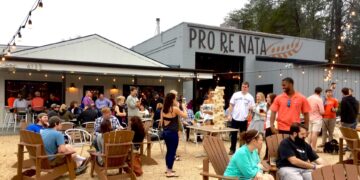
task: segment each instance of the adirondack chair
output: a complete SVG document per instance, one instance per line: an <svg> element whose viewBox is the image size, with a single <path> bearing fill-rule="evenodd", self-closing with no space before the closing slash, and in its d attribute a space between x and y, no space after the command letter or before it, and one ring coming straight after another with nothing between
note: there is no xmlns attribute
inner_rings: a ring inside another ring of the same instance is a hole
<svg viewBox="0 0 360 180"><path fill-rule="evenodd" d="M348 147L351 150L353 158L353 164L358 164L358 154L360 151L360 140L358 135L356 131L352 129L343 127L341 127L339 128L342 134L342 137L340 137L339 142L339 162L343 162L343 151L344 153L343 146L343 141L345 140Z"/></svg>
<svg viewBox="0 0 360 180"><path fill-rule="evenodd" d="M122 130L124 131L114 131L103 134L104 142L104 148L103 146L104 153L100 153L89 151L91 158L91 174L90 172L91 177L94 177L94 170L98 176L100 180L113 179L122 179L126 177L133 179L137 179L133 171L133 163L132 155L133 147L132 140L134 136L134 131L128 131ZM111 169L119 169L119 174L109 175L107 171ZM101 166L97 161L97 157L102 157L104 163ZM126 164L129 157L131 166L130 167ZM123 169L128 170L126 174L121 174Z"/></svg>
<svg viewBox="0 0 360 180"><path fill-rule="evenodd" d="M334 165L326 166L319 169L314 170L312 173L312 179L317 180L356 180L360 179L360 173L359 175L360 170L360 166L353 165L347 164L336 164Z"/></svg>
<svg viewBox="0 0 360 180"><path fill-rule="evenodd" d="M30 131L22 130L20 131L21 141L18 145L18 160L17 175L12 178L15 179L54 179L61 176L69 171L69 179L76 179L75 170L75 163L71 158L72 153L65 153L67 154L60 153L53 155L47 155L44 146L41 135ZM31 177L25 176L23 174L24 147L28 150L29 156L33 163L35 167L36 173L35 177ZM52 165L48 158L50 157L63 158L64 162L56 165ZM46 174L42 176L41 172L49 172Z"/></svg>
<svg viewBox="0 0 360 180"><path fill-rule="evenodd" d="M66 130L74 128L75 124L71 122L62 122L61 125L61 130L59 131L65 132Z"/></svg>
<svg viewBox="0 0 360 180"><path fill-rule="evenodd" d="M203 141L203 145L208 157L203 160L203 170L204 171L199 174L203 176L203 180L208 180L210 176L211 177L215 178L231 180L237 180L237 178L233 177L227 177L223 176L225 170L229 162L229 158L226 152L227 152L224 145L223 141L218 137L210 136L206 135ZM209 163L210 161L216 174L210 174L209 171Z"/></svg>
<svg viewBox="0 0 360 180"><path fill-rule="evenodd" d="M278 147L283 139L284 139L290 136L287 134L276 134L266 137L266 142L268 149L268 156L270 167L270 173L274 175L276 178L276 174L277 168L275 162L278 156Z"/></svg>

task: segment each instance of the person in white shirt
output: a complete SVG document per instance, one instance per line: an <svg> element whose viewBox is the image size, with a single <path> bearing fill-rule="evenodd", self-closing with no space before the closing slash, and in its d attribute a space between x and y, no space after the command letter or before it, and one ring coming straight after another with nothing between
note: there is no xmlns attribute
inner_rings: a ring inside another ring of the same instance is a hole
<svg viewBox="0 0 360 180"><path fill-rule="evenodd" d="M228 120L231 120L231 128L239 129L240 133L247 130L247 118L250 113L248 112L253 108L255 104L253 96L249 93L248 94L249 88L249 83L245 81L246 82L243 82L241 87L241 91L234 93L231 98L228 110L229 115L228 116ZM229 154L231 155L235 152L236 148L237 138L237 132L231 132L230 137L231 135L231 145Z"/></svg>
<svg viewBox="0 0 360 180"><path fill-rule="evenodd" d="M27 100L23 98L22 94L19 93L18 96L19 97L15 99L13 106L15 108L26 109L28 106L29 105L27 101L25 101Z"/></svg>

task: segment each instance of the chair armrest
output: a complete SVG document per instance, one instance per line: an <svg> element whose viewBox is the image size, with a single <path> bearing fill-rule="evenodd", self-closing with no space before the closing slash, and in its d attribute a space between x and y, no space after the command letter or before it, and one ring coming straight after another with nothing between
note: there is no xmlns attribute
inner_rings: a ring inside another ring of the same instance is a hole
<svg viewBox="0 0 360 180"><path fill-rule="evenodd" d="M68 152L64 153L59 153L52 155L43 155L37 157L41 159L52 157L58 157L71 155L75 153L76 152Z"/></svg>
<svg viewBox="0 0 360 180"><path fill-rule="evenodd" d="M220 175L211 174L203 172L201 173L200 174L200 175L205 176L216 178L218 178L228 180L238 180L238 178L236 177L228 177Z"/></svg>
<svg viewBox="0 0 360 180"><path fill-rule="evenodd" d="M103 157L107 156L105 154L93 151L87 151L89 152L91 156Z"/></svg>

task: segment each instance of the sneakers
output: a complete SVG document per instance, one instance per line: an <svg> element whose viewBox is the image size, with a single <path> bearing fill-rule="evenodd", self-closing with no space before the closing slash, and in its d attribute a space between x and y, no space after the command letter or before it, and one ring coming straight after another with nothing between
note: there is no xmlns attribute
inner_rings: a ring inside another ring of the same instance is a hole
<svg viewBox="0 0 360 180"><path fill-rule="evenodd" d="M234 153L234 151L230 150L228 154L229 155L233 155Z"/></svg>

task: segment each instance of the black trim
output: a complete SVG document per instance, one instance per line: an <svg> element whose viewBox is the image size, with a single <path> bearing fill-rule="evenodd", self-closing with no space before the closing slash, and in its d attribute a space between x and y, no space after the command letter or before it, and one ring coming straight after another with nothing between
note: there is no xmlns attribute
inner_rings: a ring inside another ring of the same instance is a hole
<svg viewBox="0 0 360 180"><path fill-rule="evenodd" d="M187 72L198 73L212 73L215 71L211 70L190 69L182 68L172 68L160 67L142 66L130 65L110 64L105 63L89 62L84 62L74 61L55 59L50 59L30 58L22 57L8 56L7 59L8 62L29 62L40 63L57 64L61 65L65 64L70 65L91 66L98 67L121 68L134 69L153 70L164 71Z"/></svg>
<svg viewBox="0 0 360 180"><path fill-rule="evenodd" d="M286 63L290 63L306 65L319 64L326 64L329 62L323 61L324 62L319 61L307 60L294 59L286 58L276 58L264 56L256 56L256 61L274 62Z"/></svg>

